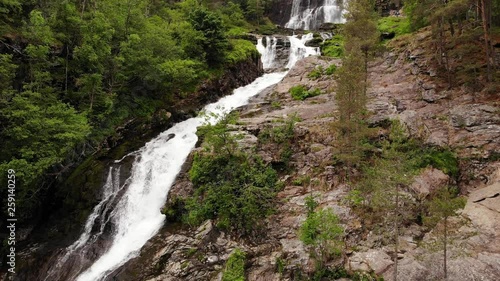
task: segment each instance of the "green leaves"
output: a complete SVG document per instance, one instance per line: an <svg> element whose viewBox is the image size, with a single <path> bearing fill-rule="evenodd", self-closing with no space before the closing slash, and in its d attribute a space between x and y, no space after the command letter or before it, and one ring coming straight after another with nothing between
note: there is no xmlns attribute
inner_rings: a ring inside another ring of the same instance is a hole
<svg viewBox="0 0 500 281"><path fill-rule="evenodd" d="M74 1L26 2L11 0L0 0L0 34L6 54L0 54L0 141L2 145L0 156L0 165L19 167L26 190L26 195L34 203L42 193L38 187L46 174L57 174L75 148L83 142L97 145L114 132L115 128L133 117L148 119L158 108L171 108L173 99L183 99L197 88L212 73L220 73L224 63L236 63L258 55L252 42L235 39L230 46L226 37L227 26L249 25L244 20L240 7L229 3L223 11L211 11L196 0L186 0L175 4L161 1L130 0L126 1L106 0L82 5Z"/></svg>
<svg viewBox="0 0 500 281"><path fill-rule="evenodd" d="M203 32L204 38L197 43L204 47L203 48L207 54L206 59L209 66L216 66L224 61L224 55L229 46L225 34L225 27L223 26L221 18L215 13L211 12L204 8L197 8L189 14L189 18L194 29Z"/></svg>
<svg viewBox="0 0 500 281"><path fill-rule="evenodd" d="M196 225L207 219L216 219L218 227L235 231L239 233L249 233L270 213L273 207L273 201L277 179L277 175L275 171L268 167L259 159L244 154L234 155L218 155L203 153L195 156L190 173L190 178L195 188L195 196L189 200L186 206L188 213L185 220L189 223Z"/></svg>
<svg viewBox="0 0 500 281"><path fill-rule="evenodd" d="M222 281L245 281L245 271L246 253L237 248L231 253L228 259L223 273Z"/></svg>
<svg viewBox="0 0 500 281"><path fill-rule="evenodd" d="M312 89L308 90L307 89L306 87L302 85L297 85L299 86L295 86L291 87L289 91L293 99L298 100L302 100L302 101L310 97L318 96L319 95L323 93L317 88Z"/></svg>
<svg viewBox="0 0 500 281"><path fill-rule="evenodd" d="M318 211L314 211L318 204L311 195L305 198L305 202L307 211L307 218L302 224L299 230L299 238L305 245L310 247L313 252L313 256L319 264L320 269L324 263L334 255L340 254L343 243L344 230L340 223L339 219L331 208L323 209Z"/></svg>
<svg viewBox="0 0 500 281"><path fill-rule="evenodd" d="M217 125L209 125L202 128L201 133L205 143L206 150L195 155L192 166L189 172L190 179L196 189L193 197L187 200L186 208L187 214L184 219L188 223L196 225L207 219L215 219L219 228L226 229L245 234L255 231L264 218L271 213L278 179L276 172L265 164L258 157L249 155L238 148L235 138L228 126L230 121L224 119Z"/></svg>
<svg viewBox="0 0 500 281"><path fill-rule="evenodd" d="M16 95L2 113L9 125L2 133L1 138L8 140L3 149L1 169L5 171L8 168L14 169L18 172L19 184L18 183L20 207L23 212L20 216L25 217L32 211L31 204L37 204L38 199L37 195L41 187L36 186L36 182L42 178L52 166L63 161L71 150L85 138L90 131L90 127L85 117L78 113L71 107L58 101L46 102L41 94L32 92L23 92L22 94Z"/></svg>

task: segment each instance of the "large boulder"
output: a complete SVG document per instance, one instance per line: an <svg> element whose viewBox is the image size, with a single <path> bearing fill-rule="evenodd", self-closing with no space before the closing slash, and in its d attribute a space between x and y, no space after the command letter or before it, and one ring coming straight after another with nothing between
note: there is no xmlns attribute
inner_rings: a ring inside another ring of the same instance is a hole
<svg viewBox="0 0 500 281"><path fill-rule="evenodd" d="M448 183L450 178L440 170L430 167L424 170L421 174L415 177L414 182L409 187L416 193L419 198L424 198L430 194L433 193L441 188L445 187Z"/></svg>
<svg viewBox="0 0 500 281"><path fill-rule="evenodd" d="M384 273L388 268L390 266L394 263L391 258L388 254L381 250L372 249L366 252L359 252L354 254L349 260L349 265L351 270L358 271L358 270L371 272L372 271L378 275Z"/></svg>

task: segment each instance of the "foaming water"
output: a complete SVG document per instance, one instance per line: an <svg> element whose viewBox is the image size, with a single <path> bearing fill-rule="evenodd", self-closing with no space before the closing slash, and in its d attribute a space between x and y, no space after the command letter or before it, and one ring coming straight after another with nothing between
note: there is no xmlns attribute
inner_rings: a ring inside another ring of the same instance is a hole
<svg viewBox="0 0 500 281"><path fill-rule="evenodd" d="M323 0L323 4L317 5L312 5L310 0L293 0L290 20L285 24L285 28L311 30L316 29L323 23L341 23L345 22L343 15L343 9L341 4L342 0ZM305 1L307 1L306 6L301 3Z"/></svg>
<svg viewBox="0 0 500 281"><path fill-rule="evenodd" d="M286 67L290 69L292 67L296 64L296 62L306 57L311 56L320 55L320 51L319 47L309 47L304 45L313 38L313 33L308 34L304 35L300 38L296 35L288 36L290 43L290 51L289 60Z"/></svg>
<svg viewBox="0 0 500 281"><path fill-rule="evenodd" d="M264 46L263 42L263 38L259 38L258 41L257 45L257 49L261 55L261 59L263 66L264 69L268 69L273 68L276 66L276 61L277 43L278 41L276 37L267 36L265 37L266 41L266 45Z"/></svg>
<svg viewBox="0 0 500 281"><path fill-rule="evenodd" d="M133 166L129 185L126 192L116 206L111 215L115 230L110 248L96 260L94 264L77 277L77 281L92 281L101 280L114 270L130 259L136 256L143 245L160 229L164 222L164 216L160 211L167 198L169 190L187 157L197 142L196 130L198 126L202 125L206 119L201 117L197 117L180 122L145 145L140 151L137 159ZM285 73L270 73L256 79L253 83L235 90L233 94L205 107L205 112L209 115L213 113L218 116L222 116L231 110L247 103L249 98L266 88L278 82L284 77ZM218 122L216 117L207 120L211 123Z"/></svg>

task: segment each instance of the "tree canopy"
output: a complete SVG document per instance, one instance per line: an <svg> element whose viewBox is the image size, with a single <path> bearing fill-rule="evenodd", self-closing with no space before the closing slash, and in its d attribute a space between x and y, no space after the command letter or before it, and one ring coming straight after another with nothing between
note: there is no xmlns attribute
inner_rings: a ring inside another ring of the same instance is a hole
<svg viewBox="0 0 500 281"><path fill-rule="evenodd" d="M175 99L182 98L194 91L203 80L219 75L226 62L235 62L254 55L255 48L249 51L247 42L242 40L229 40L229 34L236 35L245 32L250 25L246 22L244 11L235 3L208 5L192 0L178 2L138 0L121 1L115 0L91 1L68 0L42 1L34 2L30 0L0 0L0 133L1 147L0 165L4 172L7 168L18 169L20 194L18 198L22 217L28 217L33 208L31 204L39 201L40 190L47 175L56 175L67 169L69 163L78 163L84 155L77 150L85 146L89 152L99 150L105 137L114 134L115 128L132 117L150 118L157 109L169 107Z"/></svg>

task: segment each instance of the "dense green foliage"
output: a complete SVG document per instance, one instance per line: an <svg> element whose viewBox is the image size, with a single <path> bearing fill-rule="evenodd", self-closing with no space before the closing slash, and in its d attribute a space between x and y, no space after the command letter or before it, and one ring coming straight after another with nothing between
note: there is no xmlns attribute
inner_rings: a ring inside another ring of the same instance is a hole
<svg viewBox="0 0 500 281"><path fill-rule="evenodd" d="M218 227L222 229L232 230L239 233L250 233L256 230L263 219L272 212L277 183L277 173L271 168L264 164L258 156L251 155L241 150L237 143L237 135L230 131L229 124L232 119L230 115L216 125L207 125L201 131L205 146L205 151L196 154L189 175L195 189L194 196L187 200L185 221L193 225L197 225L207 219L215 219Z"/></svg>
<svg viewBox="0 0 500 281"><path fill-rule="evenodd" d="M245 267L246 257L246 253L237 248L232 252L227 261L225 268L223 272L222 281L245 281Z"/></svg>
<svg viewBox="0 0 500 281"><path fill-rule="evenodd" d="M313 196L312 195L305 197L305 205L307 213L306 219L299 228L299 239L309 248L311 257L315 260L316 264L314 273L311 280L321 280L326 277L335 278L348 277L345 271L338 269L332 269L325 267L325 263L334 257L339 256L342 251L343 243L344 230L340 223L339 219L331 208L326 209L316 210L318 204Z"/></svg>
<svg viewBox="0 0 500 281"><path fill-rule="evenodd" d="M305 86L301 85L298 85L296 86L291 87L289 91L293 99L298 100L304 100L310 97L318 96L319 95L323 93L317 88L312 89L308 90Z"/></svg>
<svg viewBox="0 0 500 281"><path fill-rule="evenodd" d="M240 39L230 39L231 44L226 55L226 62L231 63L235 63L246 60L250 57L254 57L255 58L259 57L259 54L252 42L246 40Z"/></svg>
<svg viewBox="0 0 500 281"><path fill-rule="evenodd" d="M428 148L417 149L410 153L416 160L416 166L421 168L431 166L442 171L452 177L457 178L459 174L459 165L458 160L455 154L449 150L444 149L440 149L433 147Z"/></svg>
<svg viewBox="0 0 500 281"><path fill-rule="evenodd" d="M389 34L394 33L395 36L397 36L411 32L409 19L406 17L402 17L390 16L388 17L381 17L378 21L378 26L377 26L380 33L387 33Z"/></svg>
<svg viewBox="0 0 500 281"><path fill-rule="evenodd" d="M344 37L341 35L337 34L332 37L332 38L328 39L321 43L320 47L322 56L326 56L331 57L338 58L342 57L344 53L344 46L343 48L344 41Z"/></svg>
<svg viewBox="0 0 500 281"><path fill-rule="evenodd" d="M251 42L229 37L240 35L253 27L246 20L246 12L238 4L230 2L205 5L195 0L187 0L178 2L138 0L129 1L107 0L96 2L61 0L41 2L9 0L0 2L0 105L1 139L0 168L3 172L8 168L16 169L18 176L18 215L20 219L29 217L41 200L48 175L57 176L73 167L89 154L101 149L105 138L116 133L114 129L132 118L149 119L157 109L174 107L175 102L193 92L202 81L220 74L225 65L259 56Z"/></svg>
<svg viewBox="0 0 500 281"><path fill-rule="evenodd" d="M430 47L435 50L435 61L443 75L448 81L450 87L459 84L465 84L475 90L482 88L479 78L484 77L487 83L498 79L500 75L493 45L492 34L500 25L499 9L493 9L500 6L499 0L483 0L479 1L465 0L440 1L436 0L407 0L404 8L410 22L410 26L414 30L430 25L432 33L432 42Z"/></svg>

